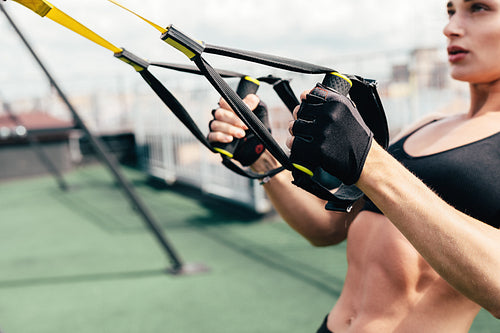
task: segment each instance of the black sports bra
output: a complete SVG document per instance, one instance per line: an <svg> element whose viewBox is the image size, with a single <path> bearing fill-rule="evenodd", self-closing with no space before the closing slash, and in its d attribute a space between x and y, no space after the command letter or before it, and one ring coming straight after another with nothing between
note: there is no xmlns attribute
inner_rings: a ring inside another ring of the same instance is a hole
<svg viewBox="0 0 500 333"><path fill-rule="evenodd" d="M426 125L424 125L393 144L388 148L388 152L448 203L464 213L490 225L496 228L500 228L500 132L477 141L437 153L423 156L413 157L406 153L403 147L408 137ZM381 214L380 210L368 200L363 210L373 211Z"/></svg>

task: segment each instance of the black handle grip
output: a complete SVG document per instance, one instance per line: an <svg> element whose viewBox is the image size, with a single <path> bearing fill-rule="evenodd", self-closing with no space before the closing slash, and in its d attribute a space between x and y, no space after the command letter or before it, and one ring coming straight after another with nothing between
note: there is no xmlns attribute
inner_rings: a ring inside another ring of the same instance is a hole
<svg viewBox="0 0 500 333"><path fill-rule="evenodd" d="M293 113L294 109L301 103L295 95L291 87L290 86L290 81L288 80L279 80L279 81L274 84L273 83L273 88L280 98L284 103L289 111Z"/></svg>
<svg viewBox="0 0 500 333"><path fill-rule="evenodd" d="M246 77L242 77L240 81L236 90L237 95L243 99L244 98L248 95L250 94L254 94L258 91L260 84L258 80L248 76L244 76Z"/></svg>
<svg viewBox="0 0 500 333"><path fill-rule="evenodd" d="M248 76L246 76L241 78L241 79L236 90L237 95L241 98L245 98L248 94L254 94L257 92L260 85L259 81ZM235 139L229 143L224 143L216 142L212 143L213 148L218 152L230 158L233 158L235 150L239 143L240 139ZM249 132L247 129L247 134Z"/></svg>
<svg viewBox="0 0 500 333"><path fill-rule="evenodd" d="M337 72L333 72L326 74L323 80L322 84L333 89L339 93L345 96L347 96L348 93L352 86L352 83L350 79L343 75Z"/></svg>

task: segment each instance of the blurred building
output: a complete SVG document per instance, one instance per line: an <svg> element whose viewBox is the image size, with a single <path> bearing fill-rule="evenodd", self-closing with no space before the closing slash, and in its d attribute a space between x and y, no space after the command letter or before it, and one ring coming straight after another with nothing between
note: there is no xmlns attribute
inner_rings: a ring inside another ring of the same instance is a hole
<svg viewBox="0 0 500 333"><path fill-rule="evenodd" d="M467 88L466 84L454 80L450 77L448 64L443 57L441 50L437 48L417 48L408 53L406 61L391 64L391 70L389 78L381 82L380 91L383 103L385 107L391 131L394 134L418 119L433 113L454 113L464 111L467 106L466 102Z"/></svg>
<svg viewBox="0 0 500 333"><path fill-rule="evenodd" d="M0 169L0 179L7 179L47 174L52 166L55 166L59 172L70 171L72 164L69 143L70 134L74 127L73 122L60 120L45 113L36 111L12 116L6 113L0 115L0 159L2 166Z"/></svg>

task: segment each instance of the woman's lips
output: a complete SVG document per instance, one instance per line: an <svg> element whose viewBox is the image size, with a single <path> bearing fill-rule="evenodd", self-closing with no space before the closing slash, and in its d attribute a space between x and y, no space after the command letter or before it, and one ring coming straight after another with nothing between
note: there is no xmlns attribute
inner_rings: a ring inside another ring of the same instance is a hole
<svg viewBox="0 0 500 333"><path fill-rule="evenodd" d="M466 57L469 52L466 50L460 47L456 46L451 46L447 48L448 52L448 58L449 62L453 63L458 62L462 60Z"/></svg>

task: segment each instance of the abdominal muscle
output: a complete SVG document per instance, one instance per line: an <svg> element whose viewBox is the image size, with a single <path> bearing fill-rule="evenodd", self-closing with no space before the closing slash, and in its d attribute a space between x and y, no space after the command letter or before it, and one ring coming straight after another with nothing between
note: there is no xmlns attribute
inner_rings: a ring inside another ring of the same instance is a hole
<svg viewBox="0 0 500 333"><path fill-rule="evenodd" d="M350 226L347 241L347 251L348 269L342 293L328 318L328 327L333 333L354 332L358 333L385 332L450 332L459 333L468 331L480 307L456 291L435 272L385 216L364 210L357 217Z"/></svg>

